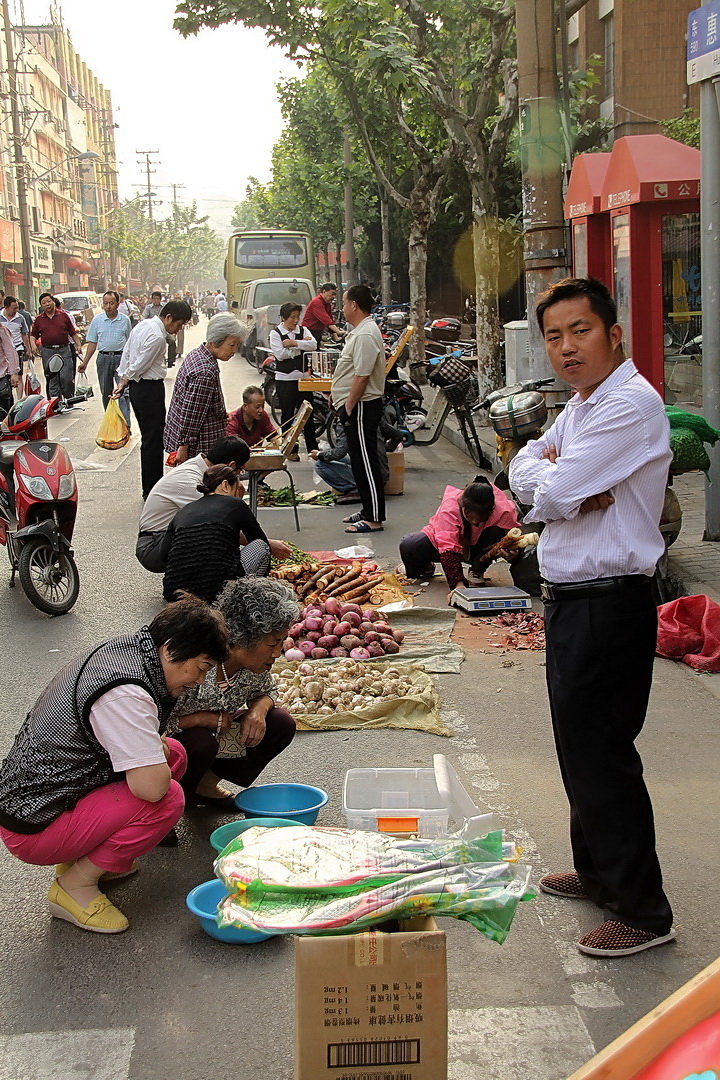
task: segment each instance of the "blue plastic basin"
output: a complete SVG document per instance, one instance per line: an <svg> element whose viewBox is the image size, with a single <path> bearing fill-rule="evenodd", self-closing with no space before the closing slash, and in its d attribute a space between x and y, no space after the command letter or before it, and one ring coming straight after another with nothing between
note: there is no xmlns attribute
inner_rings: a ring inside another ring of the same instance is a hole
<svg viewBox="0 0 720 1080"><path fill-rule="evenodd" d="M267 940L271 935L262 932L232 927L219 927L216 921L217 906L228 894L225 885L216 878L195 887L186 897L186 905L191 912L198 917L201 926L208 935L224 943L237 944L249 944Z"/></svg>
<svg viewBox="0 0 720 1080"><path fill-rule="evenodd" d="M245 813L246 817L263 818L276 816L291 820L295 823L310 825L314 824L320 810L328 801L328 794L320 788L297 783L268 784L251 787L239 793L235 799L236 806Z"/></svg>
<svg viewBox="0 0 720 1080"><path fill-rule="evenodd" d="M230 822L215 829L210 836L210 843L217 852L221 852L236 837L251 827L260 826L265 828L291 826L298 825L298 821L276 817L264 817L262 818L247 818L243 820Z"/></svg>

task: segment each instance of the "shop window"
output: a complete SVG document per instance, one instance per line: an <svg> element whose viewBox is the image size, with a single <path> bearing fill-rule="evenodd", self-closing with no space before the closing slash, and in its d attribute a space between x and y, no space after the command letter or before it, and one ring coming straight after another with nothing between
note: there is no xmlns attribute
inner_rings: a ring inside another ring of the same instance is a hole
<svg viewBox="0 0 720 1080"><path fill-rule="evenodd" d="M702 408L702 307L700 265L700 216L698 212L664 216L662 220L662 252L664 343L665 402L683 407Z"/></svg>
<svg viewBox="0 0 720 1080"><path fill-rule="evenodd" d="M630 237L629 214L625 213L614 216L612 220L614 283L614 293L618 314L618 321L624 332L625 351L628 356L632 355L631 292L630 253Z"/></svg>

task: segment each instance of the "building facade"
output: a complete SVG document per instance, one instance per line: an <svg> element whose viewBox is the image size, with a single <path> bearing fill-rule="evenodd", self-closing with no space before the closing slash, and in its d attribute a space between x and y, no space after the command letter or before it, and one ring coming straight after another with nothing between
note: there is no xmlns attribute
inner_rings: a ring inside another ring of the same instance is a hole
<svg viewBox="0 0 720 1080"><path fill-rule="evenodd" d="M658 121L679 117L686 108L699 108L698 86L688 87L686 80L686 38L688 13L700 5L700 0L590 0L585 6L569 20L568 29L570 67L576 71L584 70L592 56L600 57L601 65L596 70L602 81L595 91L601 115L611 121L613 138L629 135L659 133Z"/></svg>
<svg viewBox="0 0 720 1080"><path fill-rule="evenodd" d="M0 35L3 93L0 97L0 266L4 290L30 296L33 309L40 291L66 292L87 289L102 291L120 274L106 249L104 238L118 204L117 177L112 101L109 93L74 49L70 34L54 10L48 25L12 27L12 34L22 138L32 271L31 294L24 279L17 168L13 143L4 26Z"/></svg>

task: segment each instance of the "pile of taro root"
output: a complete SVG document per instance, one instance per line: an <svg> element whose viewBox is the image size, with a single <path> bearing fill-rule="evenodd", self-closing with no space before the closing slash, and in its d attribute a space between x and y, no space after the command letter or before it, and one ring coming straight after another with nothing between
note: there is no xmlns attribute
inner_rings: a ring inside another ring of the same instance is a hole
<svg viewBox="0 0 720 1080"><path fill-rule="evenodd" d="M290 627L288 635L283 644L284 658L289 661L299 661L337 657L365 660L399 652L405 634L400 630L395 630L386 622L383 614L373 609L363 610L359 605L352 603L343 603L337 598L329 597L324 601L314 601L303 610L301 620Z"/></svg>
<svg viewBox="0 0 720 1080"><path fill-rule="evenodd" d="M532 611L514 613L505 613L489 620L492 625L506 629L507 633L503 635L501 642L493 643L493 647L507 647L520 650L540 651L545 649L545 640L544 621L542 616Z"/></svg>

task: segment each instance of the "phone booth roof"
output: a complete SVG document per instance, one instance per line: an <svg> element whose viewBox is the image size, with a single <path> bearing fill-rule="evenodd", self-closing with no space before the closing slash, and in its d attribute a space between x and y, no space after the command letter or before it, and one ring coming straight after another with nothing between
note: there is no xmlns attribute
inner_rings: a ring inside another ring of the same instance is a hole
<svg viewBox="0 0 720 1080"><path fill-rule="evenodd" d="M601 211L636 203L652 203L659 206L664 202L681 199L698 200L700 185L700 151L659 134L624 136L614 143L601 192Z"/></svg>
<svg viewBox="0 0 720 1080"><path fill-rule="evenodd" d="M564 210L566 219L583 217L600 212L601 193L611 156L610 152L605 153L590 153L580 154L574 159L566 193Z"/></svg>

